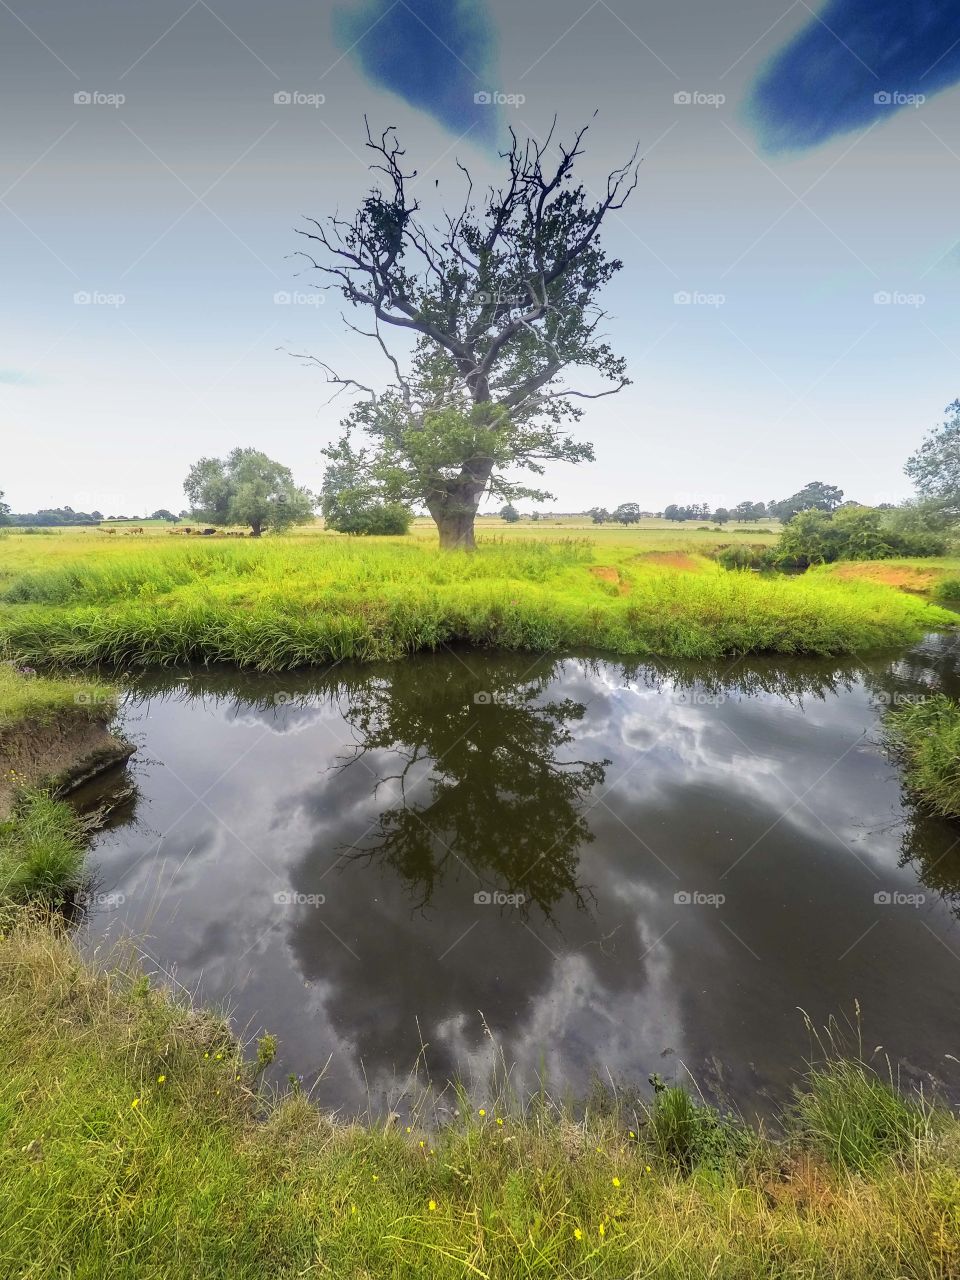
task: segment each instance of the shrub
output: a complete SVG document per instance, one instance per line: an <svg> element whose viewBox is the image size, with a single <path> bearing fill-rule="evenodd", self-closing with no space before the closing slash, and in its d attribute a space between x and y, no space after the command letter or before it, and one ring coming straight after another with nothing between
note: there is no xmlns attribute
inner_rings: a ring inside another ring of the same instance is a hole
<svg viewBox="0 0 960 1280"><path fill-rule="evenodd" d="M682 1173L689 1173L698 1167L721 1169L732 1158L745 1155L751 1144L749 1135L743 1126L731 1118L722 1116L716 1108L697 1101L681 1086L666 1086L656 1074L650 1077L655 1091L654 1101L647 1111L647 1134L657 1154L677 1167Z"/></svg>
<svg viewBox="0 0 960 1280"><path fill-rule="evenodd" d="M712 555L725 569L771 569L774 564L774 550L763 544L741 545L734 546L729 545L718 547Z"/></svg>
<svg viewBox="0 0 960 1280"><path fill-rule="evenodd" d="M944 554L947 539L939 532L906 522L899 511L890 513L878 509L856 506L845 506L831 513L814 508L799 512L784 528L776 548L776 563L782 567L805 568L813 564L830 563L837 560L873 560L899 556L928 556Z"/></svg>
<svg viewBox="0 0 960 1280"><path fill-rule="evenodd" d="M412 519L412 513L400 503L375 502L367 506L326 510L326 505L324 511L326 526L342 533L365 536L407 535Z"/></svg>
<svg viewBox="0 0 960 1280"><path fill-rule="evenodd" d="M934 588L932 593L935 600L940 601L960 601L960 579L953 577L945 577L938 582Z"/></svg>

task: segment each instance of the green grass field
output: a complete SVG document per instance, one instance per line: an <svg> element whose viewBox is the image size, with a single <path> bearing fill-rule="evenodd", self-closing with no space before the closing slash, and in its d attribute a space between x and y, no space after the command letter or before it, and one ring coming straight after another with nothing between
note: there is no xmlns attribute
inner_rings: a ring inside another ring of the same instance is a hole
<svg viewBox="0 0 960 1280"><path fill-rule="evenodd" d="M838 654L909 643L926 629L951 621L953 615L881 585L825 575L794 577L725 571L706 555L729 535L667 526L585 529L503 526L480 526L481 545L475 555L440 553L425 526L407 538L351 539L314 529L280 537L236 540L156 535L112 538L89 531L45 537L4 535L0 560L0 644L8 657L73 666L102 662L120 668L192 661L221 661L273 671L336 660L392 658L450 643L533 651L588 648L621 654L708 657L753 652Z"/></svg>

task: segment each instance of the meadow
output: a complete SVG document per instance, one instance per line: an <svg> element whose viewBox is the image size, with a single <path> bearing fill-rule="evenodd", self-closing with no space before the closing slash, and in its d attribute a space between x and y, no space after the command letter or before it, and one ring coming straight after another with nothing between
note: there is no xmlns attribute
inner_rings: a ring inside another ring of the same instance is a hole
<svg viewBox="0 0 960 1280"><path fill-rule="evenodd" d="M737 534L655 521L631 528L522 525L482 520L475 554L439 553L432 531L422 524L407 538L352 539L313 528L263 540L171 536L162 528L137 537L107 536L92 530L43 536L7 533L0 544L0 645L7 657L71 667L99 663L120 669L199 661L275 670L347 659L374 661L453 644L532 651L590 649L622 654L701 658L757 652L835 654L909 644L925 630L953 621L951 614L884 585L827 575L787 576L725 571L710 555ZM742 540L772 541L776 535L747 530Z"/></svg>
<svg viewBox="0 0 960 1280"><path fill-rule="evenodd" d="M130 1280L147 1275L333 1277L634 1278L944 1278L960 1274L960 1121L935 1100L902 1088L882 1056L834 1034L812 1041L812 1063L798 1064L796 1093L772 1134L718 1110L682 1086L602 1084L578 1102L513 1092L505 1065L482 1097L446 1084L443 1124L434 1089L414 1086L398 1116L335 1117L320 1111L294 1082L280 1094L262 1083L278 1047L271 1035L243 1046L222 1016L192 1007L185 994L153 987L138 965L135 944L86 958L54 908L83 886L86 837L71 808L41 791L26 788L0 834L0 1221L0 1274ZM828 653L901 644L955 616L888 585L815 571L798 578L725 571L708 556L722 535L695 529L498 528L469 556L437 553L428 529L407 539L352 540L312 530L263 541L65 533L0 536L0 641L11 658L66 667L103 662L125 668L194 659L278 669L344 656L372 658L457 642L531 649L581 646L689 656L755 651ZM0 665L0 727L92 714L113 692L103 684L22 671Z"/></svg>

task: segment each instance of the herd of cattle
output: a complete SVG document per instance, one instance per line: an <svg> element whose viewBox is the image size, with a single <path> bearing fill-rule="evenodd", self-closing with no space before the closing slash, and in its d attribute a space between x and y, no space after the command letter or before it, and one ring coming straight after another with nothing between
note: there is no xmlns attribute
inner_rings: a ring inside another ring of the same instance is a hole
<svg viewBox="0 0 960 1280"><path fill-rule="evenodd" d="M211 527L197 528L190 526L182 526L165 531L171 535L182 535L205 536L217 535L219 531ZM120 530L126 536L143 535L146 530L141 526ZM224 531L223 536L235 538L241 538L247 536L243 531ZM97 526L97 531L114 537L118 530L113 528L105 529L101 526Z"/></svg>

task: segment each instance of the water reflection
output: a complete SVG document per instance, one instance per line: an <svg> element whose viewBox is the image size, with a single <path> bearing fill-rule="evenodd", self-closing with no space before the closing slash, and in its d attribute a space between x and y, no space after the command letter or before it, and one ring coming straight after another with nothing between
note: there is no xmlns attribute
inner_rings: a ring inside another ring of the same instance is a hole
<svg viewBox="0 0 960 1280"><path fill-rule="evenodd" d="M547 693L556 677L556 664L543 665L533 677L520 662L496 669L497 688L479 690L477 678L465 664L448 665L428 682L416 663L394 671L389 678L343 681L337 695L357 746L342 768L365 768L375 781L375 794L392 782L399 788L399 802L380 811L373 832L348 854L385 863L408 885L420 908L431 903L439 883L456 863L474 874L477 894L506 894L524 910L535 904L546 917L568 896L582 907L589 892L577 882L578 852L594 839L582 810L589 791L603 783L609 760L581 759L574 752L574 727L584 720L585 705L571 698L551 699ZM395 773L383 761L383 752L400 757Z"/></svg>
<svg viewBox="0 0 960 1280"><path fill-rule="evenodd" d="M737 1098L784 1094L807 1047L796 1005L822 1018L861 1001L870 1033L910 1070L941 1073L954 1039L950 1020L960 968L960 940L949 901L959 889L954 827L915 814L877 741L879 718L894 694L954 680L952 645L937 636L904 656L860 662L741 659L725 663L630 663L450 652L372 668L337 667L324 675L268 677L209 671L140 679L127 702L128 731L140 740L136 818L105 832L95 852L101 885L124 894L123 908L90 919L91 944L124 927L147 934L147 954L208 1000L233 1002L239 1023L280 1034L285 1068L313 1078L331 1058L318 1092L331 1105L393 1104L403 1074L421 1055L435 1076L482 1079L494 1058L492 1037L523 1079L544 1071L555 1086L584 1087L594 1068L635 1079L684 1064ZM919 906L882 905L923 886L933 890Z"/></svg>

